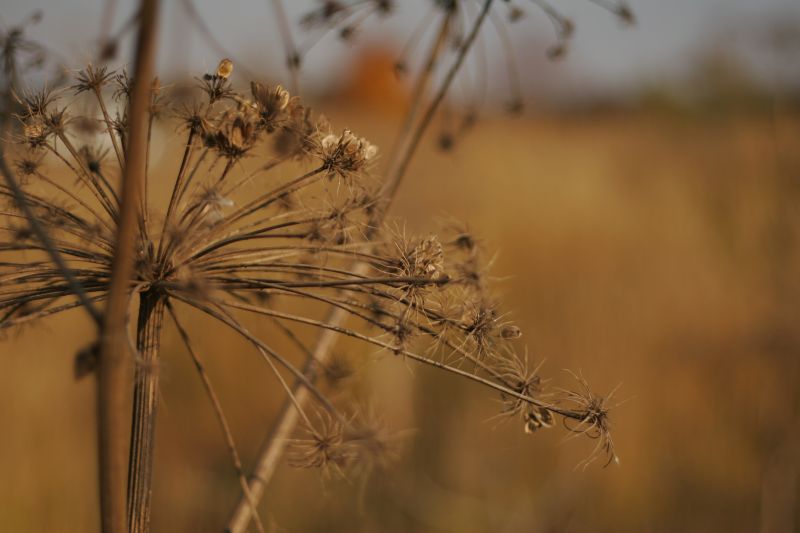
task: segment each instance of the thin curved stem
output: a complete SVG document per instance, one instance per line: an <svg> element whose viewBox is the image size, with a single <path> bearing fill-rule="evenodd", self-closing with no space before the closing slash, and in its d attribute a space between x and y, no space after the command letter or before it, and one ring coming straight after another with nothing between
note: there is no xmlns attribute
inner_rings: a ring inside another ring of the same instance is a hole
<svg viewBox="0 0 800 533"><path fill-rule="evenodd" d="M264 533L263 525L256 510L256 506L249 489L238 450L229 424L223 410L219 399L202 362L186 330L178 319L172 305L167 301L167 309L172 320L175 325L184 344L200 376L207 394L211 402L225 439L243 493L250 503L252 512L257 529L260 533Z"/></svg>

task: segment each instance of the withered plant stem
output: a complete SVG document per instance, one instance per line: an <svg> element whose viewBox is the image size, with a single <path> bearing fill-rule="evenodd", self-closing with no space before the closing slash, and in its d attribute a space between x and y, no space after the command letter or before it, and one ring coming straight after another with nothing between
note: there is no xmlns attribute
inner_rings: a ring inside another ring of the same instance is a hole
<svg viewBox="0 0 800 533"><path fill-rule="evenodd" d="M443 18L437 35L427 56L427 61L414 84L411 95L411 104L404 117L403 122L391 153L388 175L393 175L399 165L399 159L405 144L409 142L409 134L423 102L426 92L447 40L452 21L452 13L446 13Z"/></svg>
<svg viewBox="0 0 800 533"><path fill-rule="evenodd" d="M409 164L432 120L439 108L463 63L489 13L494 0L485 0L480 12L473 25L466 39L460 47L453 63L447 72L439 88L423 114L418 124L410 135L408 143L402 150L397 167L389 176L383 191L386 204L383 210L384 214L388 210L405 175Z"/></svg>
<svg viewBox="0 0 800 533"><path fill-rule="evenodd" d="M283 47L286 54L286 61L290 76L292 93L296 94L300 94L299 81L299 56L291 34L291 30L288 19L282 0L272 0L273 9L275 13L279 30L283 43Z"/></svg>
<svg viewBox="0 0 800 533"><path fill-rule="evenodd" d="M160 333L163 325L165 299L162 294L148 290L140 295L136 345L138 353L135 370L128 483L128 520L130 533L142 533L149 532L156 419L158 398Z"/></svg>
<svg viewBox="0 0 800 533"><path fill-rule="evenodd" d="M485 0L478 16L474 22L469 34L461 46L454 61L429 105L415 128L405 128L409 137L407 141L401 138L398 142L400 153L392 167L381 197L383 201L377 219L382 220L390 207L419 143L446 95L468 52L472 46L495 0ZM258 503L281 458L290 437L299 419L299 414L292 401L286 400L270 435L259 453L250 484L250 497L241 496L228 523L227 532L240 533L245 531L252 516L253 502ZM305 378L312 383L316 377L316 368L325 363L338 338L336 328L344 322L349 313L341 308L331 308L325 322L333 328L322 331L312 352L305 365ZM295 401L302 405L309 400L310 391L299 381L294 384ZM420 89L427 83L424 79L430 76L440 48L435 46L422 74L423 80L419 84ZM366 275L370 267L359 261L352 269L356 276ZM424 90L414 96L420 99L424 97ZM420 104L412 103L412 110Z"/></svg>
<svg viewBox="0 0 800 533"><path fill-rule="evenodd" d="M140 6L139 29L136 48L133 88L130 99L128 146L123 175L115 254L113 260L103 331L101 337L98 376L98 420L100 467L101 520L104 533L123 533L127 531L126 495L128 464L126 460L128 428L125 422L125 411L128 401L131 352L128 345L126 320L131 278L133 274L141 194L144 177L148 109L150 101L150 80L154 74L156 30L159 1L155 0L142 0ZM131 512L138 515L143 510L132 507ZM139 417L134 413L134 426Z"/></svg>

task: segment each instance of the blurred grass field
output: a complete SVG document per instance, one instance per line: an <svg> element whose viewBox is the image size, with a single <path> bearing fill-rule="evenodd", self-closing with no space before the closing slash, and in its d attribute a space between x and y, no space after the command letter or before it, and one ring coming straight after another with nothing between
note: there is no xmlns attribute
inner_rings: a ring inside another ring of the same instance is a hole
<svg viewBox="0 0 800 533"><path fill-rule="evenodd" d="M678 113L647 106L624 111L485 119L448 154L437 151L433 137L422 145L393 211L415 231L435 230L435 219L445 216L467 221L496 259L492 271L505 308L513 312L534 361L546 360L543 371L558 386L573 385L565 369L580 370L601 394L623 383L615 397L626 402L613 412L614 436L622 466L574 471L592 444L581 439L562 443L562 431L525 435L518 423L495 424L487 390L347 344L339 350L362 362L358 390L369 392L395 430L409 429L399 462L366 482L321 479L317 472L281 467L269 486L261 514L274 531L613 532L797 531L800 526L798 356L800 352L800 280L797 248L800 225L800 114L780 107L744 113ZM4 370L0 374L0 523L4 531L97 531L93 382L73 380L72 357L93 333L86 319L74 312L0 342ZM211 407L173 329L167 328L154 495L154 531L219 531L239 492ZM282 396L269 372L246 346L199 319L193 323L248 468ZM349 127L383 147L389 147L395 117L357 111L339 99L319 104L335 124Z"/></svg>

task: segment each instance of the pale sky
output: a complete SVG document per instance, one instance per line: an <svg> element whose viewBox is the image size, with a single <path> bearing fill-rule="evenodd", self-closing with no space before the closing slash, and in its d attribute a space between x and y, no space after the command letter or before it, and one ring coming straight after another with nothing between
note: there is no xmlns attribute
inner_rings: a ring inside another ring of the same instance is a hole
<svg viewBox="0 0 800 533"><path fill-rule="evenodd" d="M516 0L528 10L528 17L510 28L524 80L560 79L577 86L588 85L612 89L644 81L664 79L683 74L700 47L715 44L725 47L731 28L738 31L789 20L800 21L800 0L629 0L639 22L633 29L622 29L618 21L597 6L585 0L554 0L561 10L575 21L577 29L569 57L555 67L543 59L545 47L552 42L552 31L544 16L534 10L532 1ZM282 53L277 31L271 20L271 2L267 0L192 0L223 46L238 60L253 69L281 73ZM92 58L92 46L100 32L101 18L106 2L101 0L3 0L0 23L4 29L38 8L45 12L44 20L30 32L31 36L44 42L78 67ZM161 73L179 70L195 73L213 69L220 57L196 31L191 30L180 0L162 1L159 69ZM389 21L371 20L357 41L363 46L380 41L400 48L417 20L430 16L431 0L398 0L397 14ZM312 50L305 63L304 82L309 86L342 75L349 47L328 38ZM131 0L117 0L113 27L118 28L128 19L136 3ZM315 0L285 0L290 19L296 22ZM490 61L499 60L497 42L491 38L487 39ZM306 34L295 25L295 37L301 42Z"/></svg>

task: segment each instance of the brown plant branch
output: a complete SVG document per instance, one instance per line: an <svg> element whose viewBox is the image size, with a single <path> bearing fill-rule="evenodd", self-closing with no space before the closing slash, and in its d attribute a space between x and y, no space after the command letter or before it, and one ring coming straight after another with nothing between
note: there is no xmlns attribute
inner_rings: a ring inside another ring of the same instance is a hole
<svg viewBox="0 0 800 533"><path fill-rule="evenodd" d="M126 513L126 471L127 431L124 414L129 386L129 351L126 316L130 280L133 273L138 224L139 197L144 177L147 119L147 114L150 98L150 80L154 74L156 29L158 10L158 0L142 0L141 5L134 74L135 79L130 101L128 146L126 164L123 174L121 200L116 245L100 348L98 390L98 426L99 431L101 512L103 531L109 533L123 533L127 532Z"/></svg>

